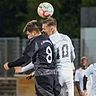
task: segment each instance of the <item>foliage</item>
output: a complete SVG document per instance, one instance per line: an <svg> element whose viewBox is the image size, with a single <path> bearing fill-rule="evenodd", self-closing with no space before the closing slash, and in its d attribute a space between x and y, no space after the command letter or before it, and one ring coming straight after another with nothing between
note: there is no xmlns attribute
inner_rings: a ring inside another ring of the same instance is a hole
<svg viewBox="0 0 96 96"><path fill-rule="evenodd" d="M33 13L34 15L35 13L35 19L41 19L38 15L37 13L37 9L38 5L42 2L47 2L51 3L54 7L55 11L53 17L57 19L58 23L58 30L62 33L64 33L68 35L73 38L79 38L80 34L80 0L61 0L63 1L59 0L28 0L30 1L27 1L31 3L28 3L30 8L30 14L29 18L32 19L34 19ZM33 12L34 9L34 13Z"/></svg>
<svg viewBox="0 0 96 96"><path fill-rule="evenodd" d="M87 7L94 6L96 7L96 0L82 0L82 6L86 7L85 6Z"/></svg>
<svg viewBox="0 0 96 96"><path fill-rule="evenodd" d="M0 7L1 5L0 12L0 19L2 23L0 25L1 33L5 33L4 34L0 34L0 36L18 36L22 37L22 33L21 33L25 24L29 21L33 19L40 19L38 20L42 19L38 16L37 12L37 9L38 5L42 2L47 2L51 3L54 7L55 11L53 17L57 19L58 23L58 28L59 32L61 32L69 35L70 37L75 38L79 38L80 34L79 36L80 30L80 0L26 0L28 1L24 0L2 0L4 1L0 1Z"/></svg>
<svg viewBox="0 0 96 96"><path fill-rule="evenodd" d="M20 36L19 27L19 26L25 18L25 13L27 13L27 1L25 0L0 0L0 22L1 20L0 27L0 34L1 32L0 36L2 37L9 36L15 37L13 36Z"/></svg>

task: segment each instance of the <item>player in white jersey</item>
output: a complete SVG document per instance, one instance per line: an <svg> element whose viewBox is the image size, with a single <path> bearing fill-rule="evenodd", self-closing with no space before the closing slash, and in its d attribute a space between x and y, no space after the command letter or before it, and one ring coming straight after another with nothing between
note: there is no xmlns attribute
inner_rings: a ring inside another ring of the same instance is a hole
<svg viewBox="0 0 96 96"><path fill-rule="evenodd" d="M62 96L66 96L64 94L64 86L67 90L65 91L68 91L68 96L74 96L74 91L73 76L73 72L74 68L73 61L72 59L75 58L74 51L74 49L71 42L70 38L66 35L61 34L57 32L54 33L54 34L50 36L50 38L54 45L56 53L56 59L57 69L59 76L59 83L60 83L62 87L61 91L62 89L61 94Z"/></svg>
<svg viewBox="0 0 96 96"><path fill-rule="evenodd" d="M68 96L74 96L74 90L73 75L74 66L73 62L75 58L74 48L70 39L67 35L65 35L58 33L57 28L57 24L55 19L53 18L49 18L44 21L42 27L44 32L45 31L50 37L50 39L54 45L56 56L56 62L58 74L59 82L60 83L62 88L61 92L61 96L65 96L64 91L63 93L64 87L67 87ZM64 86L65 85L67 86Z"/></svg>
<svg viewBox="0 0 96 96"><path fill-rule="evenodd" d="M45 20L44 20L42 24L42 31L43 31L48 34L51 40L54 45L56 56L56 62L58 74L59 82L62 88L61 92L61 96L65 96L64 90L65 90L64 88L68 89L65 91L68 92L68 96L74 96L74 90L73 75L74 66L73 62L75 58L74 48L72 44L71 39L66 35L65 35L58 33L57 28L57 23L55 19L53 18L49 18Z"/></svg>
<svg viewBox="0 0 96 96"><path fill-rule="evenodd" d="M77 88L80 95L81 96L85 96L84 94L85 94L83 90L83 85L84 87L83 83L83 79L85 75L86 69L87 69L89 65L88 60L88 58L84 56L84 57L81 58L81 63L80 61L81 67L80 68L76 70L75 75L75 83ZM87 84L88 95L87 96L91 96L88 94L90 94L91 86L91 80L92 82L91 78L92 80L91 76L89 76Z"/></svg>
<svg viewBox="0 0 96 96"><path fill-rule="evenodd" d="M92 76L92 86L91 90L92 88L90 96L96 96L96 63L92 64L86 69L86 73L87 79L91 74ZM84 82L85 84L84 88L86 89L86 84L87 80ZM86 92L86 91L85 90L85 92Z"/></svg>

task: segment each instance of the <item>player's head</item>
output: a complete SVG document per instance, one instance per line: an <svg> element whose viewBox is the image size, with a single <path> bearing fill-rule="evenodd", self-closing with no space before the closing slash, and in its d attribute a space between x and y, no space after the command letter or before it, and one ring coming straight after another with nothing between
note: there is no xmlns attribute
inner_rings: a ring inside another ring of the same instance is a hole
<svg viewBox="0 0 96 96"><path fill-rule="evenodd" d="M88 59L86 56L82 56L84 57L81 57L81 65L83 68L87 68L89 64Z"/></svg>
<svg viewBox="0 0 96 96"><path fill-rule="evenodd" d="M27 36L29 40L30 39L35 36L39 34L41 34L39 25L37 21L38 20L33 20L29 22L28 22L24 28L23 31Z"/></svg>
<svg viewBox="0 0 96 96"><path fill-rule="evenodd" d="M42 31L46 32L48 35L52 35L53 33L57 31L57 22L55 18L50 17L42 21Z"/></svg>

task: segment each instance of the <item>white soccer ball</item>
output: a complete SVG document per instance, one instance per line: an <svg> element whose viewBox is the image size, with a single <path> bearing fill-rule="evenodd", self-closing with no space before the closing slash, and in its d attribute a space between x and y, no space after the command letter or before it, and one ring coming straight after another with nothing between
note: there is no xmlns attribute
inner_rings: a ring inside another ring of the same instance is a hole
<svg viewBox="0 0 96 96"><path fill-rule="evenodd" d="M53 7L50 3L46 2L42 2L44 3L40 3L37 9L37 12L39 16L43 18L47 18L52 16L54 12L54 8Z"/></svg>

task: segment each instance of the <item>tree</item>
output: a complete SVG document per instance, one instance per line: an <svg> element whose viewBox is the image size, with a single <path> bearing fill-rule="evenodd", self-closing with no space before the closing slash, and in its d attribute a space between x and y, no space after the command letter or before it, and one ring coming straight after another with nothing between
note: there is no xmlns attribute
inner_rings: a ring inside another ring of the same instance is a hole
<svg viewBox="0 0 96 96"><path fill-rule="evenodd" d="M19 27L25 18L27 11L27 1L25 0L1 0L0 3L0 22L1 20L0 27L0 34L1 32L0 37L3 37L8 36L6 37L13 36L11 37L17 36L21 36Z"/></svg>
<svg viewBox="0 0 96 96"><path fill-rule="evenodd" d="M21 33L25 24L29 21L33 19L38 19L38 20L42 19L38 16L37 11L37 9L38 5L42 2L47 2L51 3L54 7L55 11L53 17L57 19L58 23L58 29L59 31L68 35L73 38L79 38L80 34L79 35L80 31L80 4L80 0L26 0L28 1L24 0L12 0L14 1L10 0L11 1L7 0L2 0L4 1L0 1L0 7L1 5L0 14L0 19L2 22L2 24L0 24L1 32L3 32L3 34L0 34L0 36L18 36L22 37L23 34Z"/></svg>

